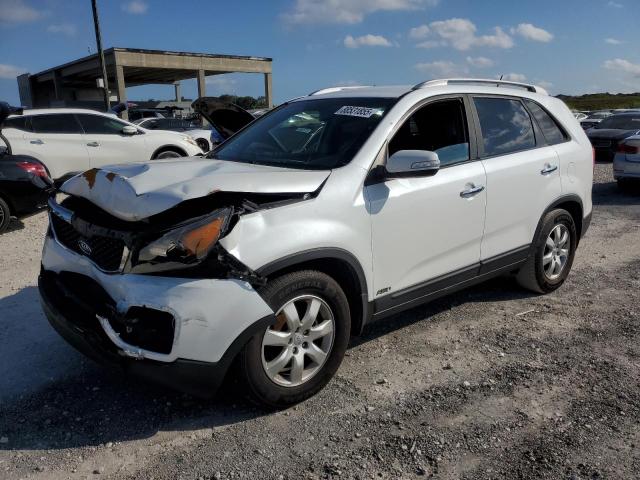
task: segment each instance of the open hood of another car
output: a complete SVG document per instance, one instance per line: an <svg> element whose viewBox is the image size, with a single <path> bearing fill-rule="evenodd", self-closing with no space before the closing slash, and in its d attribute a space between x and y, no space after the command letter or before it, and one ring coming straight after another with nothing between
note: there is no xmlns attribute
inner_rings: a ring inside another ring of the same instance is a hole
<svg viewBox="0 0 640 480"><path fill-rule="evenodd" d="M157 160L147 163L108 166L98 169L93 169L76 176L64 183L60 189L65 193L84 198L116 217L128 221L142 220L169 209L186 200L204 197L219 192L241 192L263 194L315 193L330 174L330 170L314 171L265 166L219 160L194 158L187 160Z"/></svg>
<svg viewBox="0 0 640 480"><path fill-rule="evenodd" d="M201 115L226 139L257 118L250 113L237 105L231 103L223 102L217 97L201 97L192 102L192 108Z"/></svg>

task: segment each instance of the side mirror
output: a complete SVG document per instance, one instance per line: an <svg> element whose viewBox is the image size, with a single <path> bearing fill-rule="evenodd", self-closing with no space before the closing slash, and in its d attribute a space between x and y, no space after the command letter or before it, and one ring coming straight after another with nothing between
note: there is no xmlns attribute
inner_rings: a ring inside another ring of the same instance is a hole
<svg viewBox="0 0 640 480"><path fill-rule="evenodd" d="M128 125L125 125L122 129L121 131L123 135L128 135L128 136L137 134L138 133L138 129L136 127Z"/></svg>
<svg viewBox="0 0 640 480"><path fill-rule="evenodd" d="M397 177L426 176L435 175L440 167L440 161L437 153L431 151L417 150L401 150L396 152L388 158L386 165L387 176L392 178Z"/></svg>

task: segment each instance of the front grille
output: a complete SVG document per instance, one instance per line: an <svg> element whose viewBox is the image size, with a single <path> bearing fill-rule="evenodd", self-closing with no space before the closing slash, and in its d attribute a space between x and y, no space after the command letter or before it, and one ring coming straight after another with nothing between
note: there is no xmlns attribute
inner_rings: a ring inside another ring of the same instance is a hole
<svg viewBox="0 0 640 480"><path fill-rule="evenodd" d="M105 271L111 272L119 270L125 249L125 244L122 240L101 236L84 237L78 232L74 228L71 224L52 214L51 217L51 224L56 237L59 242L67 248L79 254L87 257L101 269Z"/></svg>

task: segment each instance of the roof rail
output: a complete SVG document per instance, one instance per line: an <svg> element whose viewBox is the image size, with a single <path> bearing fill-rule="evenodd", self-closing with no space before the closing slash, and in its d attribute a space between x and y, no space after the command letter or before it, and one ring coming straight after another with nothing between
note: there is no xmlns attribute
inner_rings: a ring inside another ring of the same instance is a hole
<svg viewBox="0 0 640 480"><path fill-rule="evenodd" d="M314 91L308 94L308 96L312 96L317 95L338 92L344 90L363 88L366 88L371 86L363 85L358 85L356 86L340 86L330 87Z"/></svg>
<svg viewBox="0 0 640 480"><path fill-rule="evenodd" d="M422 82L412 87L412 90L415 90L427 87L453 85L479 85L494 86L498 87L502 86L506 87L521 88L533 93L548 94L546 90L538 86L524 83L501 80L493 79L475 79L454 78L450 79L440 79Z"/></svg>

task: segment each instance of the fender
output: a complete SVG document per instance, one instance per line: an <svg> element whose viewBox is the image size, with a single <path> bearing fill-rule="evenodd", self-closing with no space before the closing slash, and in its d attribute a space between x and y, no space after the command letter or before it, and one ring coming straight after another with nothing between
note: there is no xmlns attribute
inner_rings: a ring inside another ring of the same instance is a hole
<svg viewBox="0 0 640 480"><path fill-rule="evenodd" d="M581 219L581 224L579 225L580 233L578 240L583 236L590 222L590 213L586 219L584 216L584 209L582 200L577 194L566 194L555 199L544 211L541 216L537 226L532 240L531 247L533 250L535 241L538 236L542 225L542 220L547 213L554 209L559 205L570 201L579 203L581 213L580 215Z"/></svg>
<svg viewBox="0 0 640 480"><path fill-rule="evenodd" d="M359 286L359 295L361 299L361 309L362 313L361 318L354 319L355 323L352 332L356 335L360 335L364 326L371 317L372 313L371 305L368 300L368 288L364 271L358 259L351 253L346 250L340 248L320 247L292 254L271 262L257 269L256 274L263 276L267 276L281 270L313 260L330 259L337 259L343 261L348 264L356 275Z"/></svg>
<svg viewBox="0 0 640 480"><path fill-rule="evenodd" d="M161 152L165 150L169 150L176 151L186 158L187 154L181 147L170 144L166 144L156 149L153 153L151 157L151 160L155 159L156 156Z"/></svg>

